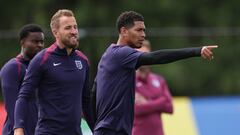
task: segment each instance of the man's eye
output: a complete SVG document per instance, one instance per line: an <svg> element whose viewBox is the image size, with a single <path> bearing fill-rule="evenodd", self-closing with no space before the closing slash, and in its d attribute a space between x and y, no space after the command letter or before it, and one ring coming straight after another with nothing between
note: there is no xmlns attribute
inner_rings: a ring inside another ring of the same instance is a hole
<svg viewBox="0 0 240 135"><path fill-rule="evenodd" d="M65 27L66 30L67 28L67 30L72 28L70 27Z"/></svg>

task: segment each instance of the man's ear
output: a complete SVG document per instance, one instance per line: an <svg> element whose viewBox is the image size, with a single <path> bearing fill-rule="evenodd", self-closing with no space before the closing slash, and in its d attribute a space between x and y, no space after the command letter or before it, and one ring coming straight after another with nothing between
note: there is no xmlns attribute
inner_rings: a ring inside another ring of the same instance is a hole
<svg viewBox="0 0 240 135"><path fill-rule="evenodd" d="M53 29L52 32L55 38L56 36L57 38L57 30L55 29Z"/></svg>
<svg viewBox="0 0 240 135"><path fill-rule="evenodd" d="M125 27L121 27L120 32L123 36L126 36L128 33L128 29Z"/></svg>
<svg viewBox="0 0 240 135"><path fill-rule="evenodd" d="M20 42L20 44L23 48L25 40L26 39L21 39Z"/></svg>

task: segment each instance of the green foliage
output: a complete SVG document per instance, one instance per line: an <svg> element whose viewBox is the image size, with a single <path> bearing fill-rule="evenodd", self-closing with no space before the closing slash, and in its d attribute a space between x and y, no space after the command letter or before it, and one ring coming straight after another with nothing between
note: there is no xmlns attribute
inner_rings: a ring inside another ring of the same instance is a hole
<svg viewBox="0 0 240 135"><path fill-rule="evenodd" d="M210 27L219 28L238 28L240 24L240 19L239 15L240 9L239 7L240 1L206 0L199 1L185 0L178 1L176 0L150 0L146 1L132 0L123 0L119 1L105 0L100 1L94 0L70 0L66 1L62 0L34 0L36 1L27 0L17 1L10 0L6 1L1 1L0 10L2 13L1 17L3 21L0 22L0 30L17 30L24 24L32 22L40 24L47 30L49 30L49 25L52 14L61 8L65 8L73 10L77 19L80 28L87 30L93 30L100 27L104 29L98 29L97 33L104 33L105 27L114 28L116 19L121 12L128 10L134 10L143 14L145 18L145 23L148 32L152 32L147 28L174 28L173 30L180 28L212 28ZM217 35L218 31L213 32L209 34L201 36L185 36L173 35L161 36L152 34L147 37L151 42L154 50L168 48L178 48L196 46L200 46L210 44L218 44L219 48L215 50L215 58L211 62L203 60L200 58L193 58L169 64L153 66L153 70L164 75L167 80L172 91L173 95L231 95L240 94L240 78L239 74L240 64L238 59L240 56L240 48L239 44L240 40L238 30L226 31L230 34ZM91 62L91 81L96 74L97 64L102 54L109 44L117 40L116 34L110 33L106 33L112 36L108 36L87 33L80 41L80 48L89 58ZM2 49L0 51L0 67L8 60L19 52L20 48L17 39L0 39L0 45ZM48 37L45 44L48 45L54 41L53 37ZM187 29L184 29L188 32L191 34ZM194 31L200 33L202 31ZM230 35L234 33L237 35Z"/></svg>

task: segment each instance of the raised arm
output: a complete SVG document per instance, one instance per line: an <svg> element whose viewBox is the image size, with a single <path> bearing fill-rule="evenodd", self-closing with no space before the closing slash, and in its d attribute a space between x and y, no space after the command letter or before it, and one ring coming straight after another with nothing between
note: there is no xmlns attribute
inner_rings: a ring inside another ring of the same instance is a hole
<svg viewBox="0 0 240 135"><path fill-rule="evenodd" d="M190 48L174 49L169 49L159 50L147 53L143 53L139 58L136 67L139 67L143 65L147 65L162 64L170 63L175 61L192 57L196 57L200 56L206 59L210 59L209 60L213 59L213 54L212 49L219 47L214 45L212 46L207 46Z"/></svg>

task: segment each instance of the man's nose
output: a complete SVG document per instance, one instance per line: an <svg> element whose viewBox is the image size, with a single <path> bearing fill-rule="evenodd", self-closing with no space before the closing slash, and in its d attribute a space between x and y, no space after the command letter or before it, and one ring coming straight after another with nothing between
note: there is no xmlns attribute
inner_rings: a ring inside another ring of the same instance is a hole
<svg viewBox="0 0 240 135"><path fill-rule="evenodd" d="M78 33L78 29L74 28L73 28L71 32L71 33L76 34Z"/></svg>
<svg viewBox="0 0 240 135"><path fill-rule="evenodd" d="M143 31L141 36L145 38L146 36L145 31L144 33Z"/></svg>

